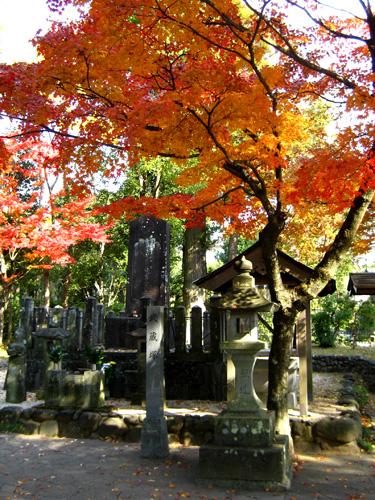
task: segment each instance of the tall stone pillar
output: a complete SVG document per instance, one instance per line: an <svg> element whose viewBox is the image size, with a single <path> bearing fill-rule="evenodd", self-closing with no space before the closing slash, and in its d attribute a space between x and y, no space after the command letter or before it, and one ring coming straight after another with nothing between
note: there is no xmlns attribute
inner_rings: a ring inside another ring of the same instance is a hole
<svg viewBox="0 0 375 500"><path fill-rule="evenodd" d="M146 417L143 423L141 438L141 456L147 458L164 458L169 454L167 424L164 414L165 395L164 390L164 342L163 337L164 331L164 308L159 306L148 306L147 320L146 357Z"/></svg>

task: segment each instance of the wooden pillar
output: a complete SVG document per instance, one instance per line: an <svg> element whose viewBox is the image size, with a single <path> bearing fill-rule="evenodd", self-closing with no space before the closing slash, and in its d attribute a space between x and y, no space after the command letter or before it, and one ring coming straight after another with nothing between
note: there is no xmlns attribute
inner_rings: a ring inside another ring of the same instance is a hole
<svg viewBox="0 0 375 500"><path fill-rule="evenodd" d="M306 316L306 351L307 373L307 384L308 398L309 402L313 402L313 382L312 359L312 341L311 336L312 338L311 331L311 302L309 301L306 308L305 312Z"/></svg>
<svg viewBox="0 0 375 500"><path fill-rule="evenodd" d="M303 311L299 316L297 320L296 329L296 335L297 351L299 359L299 397L300 413L302 417L308 414L308 385L307 381L308 377L307 360L306 337L306 311Z"/></svg>

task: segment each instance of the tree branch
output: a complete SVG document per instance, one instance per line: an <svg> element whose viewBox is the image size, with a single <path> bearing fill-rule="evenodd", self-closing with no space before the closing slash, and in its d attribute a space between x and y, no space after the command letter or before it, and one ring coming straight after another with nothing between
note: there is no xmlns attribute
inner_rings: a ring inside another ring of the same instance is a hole
<svg viewBox="0 0 375 500"><path fill-rule="evenodd" d="M245 194L249 195L249 191L245 189L245 188L242 184L230 189L215 199L202 205L199 207L193 208L193 210L199 211L204 209L205 208L218 202L218 201L225 200L226 197L230 194L236 191L242 189L245 193Z"/></svg>

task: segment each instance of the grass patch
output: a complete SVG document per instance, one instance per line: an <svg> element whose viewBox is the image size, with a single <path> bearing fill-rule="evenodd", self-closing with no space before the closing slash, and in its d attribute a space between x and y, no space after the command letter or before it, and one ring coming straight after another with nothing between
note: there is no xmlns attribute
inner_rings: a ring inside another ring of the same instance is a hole
<svg viewBox="0 0 375 500"><path fill-rule="evenodd" d="M1 422L0 423L0 432L3 433L23 433L25 432L25 428L21 423Z"/></svg>
<svg viewBox="0 0 375 500"><path fill-rule="evenodd" d="M375 346L362 347L358 347L354 349L349 346L341 345L331 348L323 348L315 346L312 347L312 354L323 355L334 355L355 356L361 356L370 359L375 360Z"/></svg>

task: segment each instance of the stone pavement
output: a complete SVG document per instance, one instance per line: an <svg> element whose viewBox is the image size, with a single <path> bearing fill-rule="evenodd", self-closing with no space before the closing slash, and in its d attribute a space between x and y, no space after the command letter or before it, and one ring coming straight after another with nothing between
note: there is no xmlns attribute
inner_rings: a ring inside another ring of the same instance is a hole
<svg viewBox="0 0 375 500"><path fill-rule="evenodd" d="M204 486L197 484L198 447L171 446L170 455L167 459L155 460L140 458L140 444L128 444L91 440L59 438L43 438L12 434L0 434L0 500L28 498L39 500L73 500L172 499L187 498L205 500L243 499L274 500L334 499L338 500L375 499L375 454L362 454L354 457L335 455L300 455L296 461L291 491L285 493L236 491Z"/></svg>

